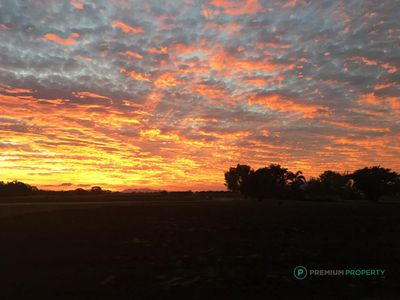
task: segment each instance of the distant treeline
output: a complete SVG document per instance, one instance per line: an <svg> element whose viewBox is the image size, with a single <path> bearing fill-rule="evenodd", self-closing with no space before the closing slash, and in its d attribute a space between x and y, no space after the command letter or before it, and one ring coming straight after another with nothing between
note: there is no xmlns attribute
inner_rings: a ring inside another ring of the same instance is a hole
<svg viewBox="0 0 400 300"><path fill-rule="evenodd" d="M101 188L100 186L94 186L89 189L78 188L73 190L59 191L41 190L34 186L15 180L10 182L5 183L0 181L0 196L6 197L9 196L27 196L32 195L53 196L57 197L62 196L88 196L105 195L116 196L120 199L124 196L128 197L132 196L136 199L146 199L150 198L159 199L178 198L180 199L198 197L202 199L227 198L237 197L237 194L227 191L202 191L194 192L190 190L186 191L173 191L157 190L137 191L115 192Z"/></svg>
<svg viewBox="0 0 400 300"><path fill-rule="evenodd" d="M266 167L255 170L249 166L239 164L235 167L231 167L225 174L225 182L228 192L222 191L214 191L194 192L190 191L172 192L163 191L133 192L126 193L120 192L113 192L103 189L99 186L94 186L87 190L82 188L66 191L45 191L19 181L13 181L5 183L0 181L0 196L52 195L56 196L63 195L132 195L141 198L155 197L158 199L199 197L208 199L219 198L230 198L239 196L240 194L246 198L252 198L260 200L267 199L296 199L327 200L366 199L377 203L382 196L391 196L400 197L400 175L394 171L379 166L367 167L357 170L352 173L341 173L329 170L324 172L316 178L306 179L301 171L293 172L277 164L272 164Z"/></svg>
<svg viewBox="0 0 400 300"><path fill-rule="evenodd" d="M60 193L83 194L87 194L110 193L110 191L101 189L103 188L96 186L93 187L89 190L85 190L81 188L74 190L64 192L39 190L37 187L15 180L10 182L5 183L0 180L0 196L22 196L36 194L49 194Z"/></svg>
<svg viewBox="0 0 400 300"><path fill-rule="evenodd" d="M400 175L393 171L379 166L367 167L357 170L352 173L341 173L333 171L325 171L317 178L312 178L307 182L301 171L293 172L276 164L271 164L270 166L254 170L250 166L238 164L236 167L231 167L225 174L225 184L230 191L239 192L244 196L261 200L269 198L282 199L333 199L367 199L377 203L381 197L387 195L399 195L400 191Z"/></svg>

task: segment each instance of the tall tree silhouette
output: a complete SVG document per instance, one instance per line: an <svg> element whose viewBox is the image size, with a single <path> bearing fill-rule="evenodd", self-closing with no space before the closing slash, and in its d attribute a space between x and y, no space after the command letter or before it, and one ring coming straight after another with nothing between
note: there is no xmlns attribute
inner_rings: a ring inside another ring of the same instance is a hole
<svg viewBox="0 0 400 300"><path fill-rule="evenodd" d="M301 188L306 182L306 180L302 172L303 171L298 171L295 173L289 171L287 174L287 178L289 182L292 193L294 193L295 198L299 199L303 199L303 192Z"/></svg>
<svg viewBox="0 0 400 300"><path fill-rule="evenodd" d="M225 184L230 191L238 191L242 193L242 194L246 196L248 195L249 183L249 178L254 171L252 170L250 166L237 164L237 166L235 167L231 167L228 172L225 173Z"/></svg>

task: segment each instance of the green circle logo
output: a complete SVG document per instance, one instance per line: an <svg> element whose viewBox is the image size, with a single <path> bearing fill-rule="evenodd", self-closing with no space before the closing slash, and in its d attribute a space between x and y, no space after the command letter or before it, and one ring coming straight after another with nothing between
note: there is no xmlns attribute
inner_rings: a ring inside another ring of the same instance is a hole
<svg viewBox="0 0 400 300"><path fill-rule="evenodd" d="M308 272L307 269L303 266L298 266L294 268L293 274L296 279L301 280L307 277Z"/></svg>

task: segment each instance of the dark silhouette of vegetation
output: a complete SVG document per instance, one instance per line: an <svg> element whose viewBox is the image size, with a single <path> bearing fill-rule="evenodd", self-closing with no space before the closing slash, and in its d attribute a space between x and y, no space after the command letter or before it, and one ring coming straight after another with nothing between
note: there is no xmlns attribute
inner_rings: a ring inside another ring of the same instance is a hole
<svg viewBox="0 0 400 300"><path fill-rule="evenodd" d="M246 197L250 197L255 198L261 201L266 198L285 198L290 194L296 198L301 197L301 187L306 181L301 171L295 173L291 172L277 164L272 164L268 167L261 168L255 171L250 166L237 164L237 167L231 167L228 172L225 173L225 184L230 191L239 191Z"/></svg>
<svg viewBox="0 0 400 300"><path fill-rule="evenodd" d="M301 200L305 198L311 199L342 200L351 199L356 200L362 198L376 202L383 196L388 195L400 194L400 176L396 172L377 166L357 170L352 173L341 173L329 170L324 172L317 178L312 178L307 182L301 171L293 172L277 164L272 164L266 167L254 170L248 165L239 165L232 167L225 174L225 184L230 192L239 192L244 196L261 200L269 198L280 199L296 199Z"/></svg>
<svg viewBox="0 0 400 300"><path fill-rule="evenodd" d="M366 198L374 202L378 202L382 196L387 195L394 194L399 191L399 174L388 169L377 166L372 167L367 167L356 171L349 176L354 182L354 186L364 194Z"/></svg>
<svg viewBox="0 0 400 300"><path fill-rule="evenodd" d="M38 191L39 190L35 187L16 180L13 181L5 183L4 182L0 182L0 195L3 196L13 196L28 195L33 194L33 193Z"/></svg>
<svg viewBox="0 0 400 300"><path fill-rule="evenodd" d="M361 196L358 190L354 189L353 184L348 174L343 174L333 171L329 170L324 172L317 178L313 178L309 180L306 190L307 193L314 196L329 198L338 198L342 200L351 199L360 199Z"/></svg>
<svg viewBox="0 0 400 300"><path fill-rule="evenodd" d="M93 186L90 191L92 192L90 193L99 194L103 192L103 191L101 187L99 186Z"/></svg>
<svg viewBox="0 0 400 300"><path fill-rule="evenodd" d="M235 192L240 192L246 197L248 196L251 189L252 188L248 185L250 184L249 178L253 175L254 171L255 170L252 170L250 166L238 164L236 167L231 167L228 172L225 173L225 185L227 186L228 190Z"/></svg>
<svg viewBox="0 0 400 300"><path fill-rule="evenodd" d="M344 174L339 173L334 171L329 170L322 173L317 180L323 192L330 194L339 195L341 195L343 190L345 189L348 184L349 180L347 176Z"/></svg>
<svg viewBox="0 0 400 300"><path fill-rule="evenodd" d="M368 167L357 170L352 173L341 173L330 170L324 172L316 178L312 178L307 181L302 171L293 172L277 164L274 164L255 170L248 165L237 164L236 167L232 167L224 174L226 186L228 190L224 192L208 191L201 192L183 191L170 192L145 189L131 190L127 192L113 192L103 189L99 186L94 186L89 189L78 188L74 190L62 191L49 191L39 190L35 187L16 180L5 183L0 181L0 197L39 195L45 196L66 195L74 196L89 195L98 196L96 195L133 196L138 199L151 197L167 199L190 199L199 198L203 199L226 198L237 198L241 196L256 199L260 201L265 199L330 200L352 200L365 199L377 203L383 196L400 197L400 175L392 170L378 166Z"/></svg>
<svg viewBox="0 0 400 300"><path fill-rule="evenodd" d="M304 176L303 175L302 171L297 171L296 173L290 172L287 173L288 180L290 184L291 190L293 194L296 199L301 200L304 198L304 192L302 188L306 182L306 180Z"/></svg>
<svg viewBox="0 0 400 300"><path fill-rule="evenodd" d="M265 198L283 198L289 185L288 180L288 170L278 165L271 164L269 167L262 168L255 171L250 178L251 182L250 183L251 188L250 192L250 196L262 200Z"/></svg>
<svg viewBox="0 0 400 300"><path fill-rule="evenodd" d="M73 191L70 191L73 193L79 195L84 195L89 193L90 192L82 188L78 188Z"/></svg>

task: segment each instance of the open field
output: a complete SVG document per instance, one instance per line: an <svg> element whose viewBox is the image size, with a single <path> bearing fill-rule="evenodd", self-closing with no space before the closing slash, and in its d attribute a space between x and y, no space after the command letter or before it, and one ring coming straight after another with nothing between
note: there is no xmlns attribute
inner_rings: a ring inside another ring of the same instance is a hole
<svg viewBox="0 0 400 300"><path fill-rule="evenodd" d="M398 299L400 295L400 205L385 203L375 205L365 202L334 203L265 201L261 203L243 200L215 200L106 202L90 203L81 199L73 205L64 204L61 198L60 203L8 205L0 205L0 277L1 299L273 299L288 296L310 299L336 298ZM310 269L372 268L386 269L385 277L370 278L330 277L309 277L303 280L296 280L291 273L296 265L303 265Z"/></svg>

